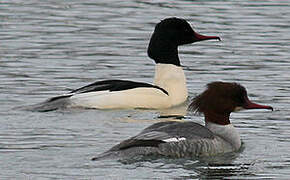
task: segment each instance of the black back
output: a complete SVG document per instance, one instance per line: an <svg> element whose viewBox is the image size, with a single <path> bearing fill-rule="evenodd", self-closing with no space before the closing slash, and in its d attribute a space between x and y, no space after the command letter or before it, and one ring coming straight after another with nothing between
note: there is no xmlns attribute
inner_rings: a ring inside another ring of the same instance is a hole
<svg viewBox="0 0 290 180"><path fill-rule="evenodd" d="M112 91L119 91L137 88L144 87L151 88L155 88L160 90L164 93L168 95L168 92L162 88L159 87L151 84L140 82L131 81L127 80L105 80L103 81L98 81L83 87L72 91L69 93L83 93L101 91L107 91L105 90Z"/></svg>

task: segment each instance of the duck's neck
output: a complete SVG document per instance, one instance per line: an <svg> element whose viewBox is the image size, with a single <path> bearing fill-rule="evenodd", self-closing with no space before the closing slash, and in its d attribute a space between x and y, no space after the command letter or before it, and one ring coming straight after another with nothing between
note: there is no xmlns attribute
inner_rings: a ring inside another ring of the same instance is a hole
<svg viewBox="0 0 290 180"><path fill-rule="evenodd" d="M216 124L225 125L230 124L230 119L229 121L230 115L229 113L224 113L222 114L211 111L206 111L205 113L204 111L205 121L207 122L211 122Z"/></svg>
<svg viewBox="0 0 290 180"><path fill-rule="evenodd" d="M180 61L178 55L178 46L174 44L171 40L165 39L161 36L159 36L154 33L151 38L148 48L147 52L149 57L153 59L157 65L158 63L167 64L172 64L178 66L180 66Z"/></svg>
<svg viewBox="0 0 290 180"><path fill-rule="evenodd" d="M222 125L210 122L206 122L205 126L211 131L215 134L223 139L227 142L231 144L234 150L236 150L240 149L241 145L241 143L240 136L238 132L234 127L232 124Z"/></svg>
<svg viewBox="0 0 290 180"><path fill-rule="evenodd" d="M154 84L162 88L168 92L168 94L170 101L172 105L177 105L183 103L187 98L188 94L186 84L186 80L184 72L181 66L177 66L172 64L167 64L157 63L155 67L155 71Z"/></svg>

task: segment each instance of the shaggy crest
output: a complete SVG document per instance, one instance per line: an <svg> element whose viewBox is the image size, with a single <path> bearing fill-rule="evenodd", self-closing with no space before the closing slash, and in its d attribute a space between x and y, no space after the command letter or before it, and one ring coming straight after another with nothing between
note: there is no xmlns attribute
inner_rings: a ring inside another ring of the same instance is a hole
<svg viewBox="0 0 290 180"><path fill-rule="evenodd" d="M234 111L235 107L240 106L242 106L245 102L246 97L247 99L247 93L245 88L239 84L237 83L231 83L216 81L218 82L214 82L207 84L207 89L201 94L195 97L192 102L189 106L189 110L193 111L196 113L203 113L211 111L213 111L217 113L229 114Z"/></svg>

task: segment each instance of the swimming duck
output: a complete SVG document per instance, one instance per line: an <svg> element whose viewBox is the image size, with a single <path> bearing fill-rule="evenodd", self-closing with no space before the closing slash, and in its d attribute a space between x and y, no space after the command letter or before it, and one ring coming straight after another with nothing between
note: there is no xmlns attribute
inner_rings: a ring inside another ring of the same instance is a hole
<svg viewBox="0 0 290 180"><path fill-rule="evenodd" d="M140 155L158 155L178 158L185 157L196 157L211 156L236 151L241 148L241 140L238 132L230 122L230 116L231 112L239 111L243 109L266 109L273 110L272 106L267 106L254 103L249 100L246 89L238 83L216 82L212 82L207 85L207 89L201 94L195 97L189 106L189 110L199 113L203 113L205 118L205 126L199 124L194 122L186 121L176 121L158 122L146 128L139 134L116 145L106 152L92 159L97 160L107 158L128 158Z"/></svg>
<svg viewBox="0 0 290 180"><path fill-rule="evenodd" d="M165 19L157 24L150 40L148 48L148 56L156 62L155 71L154 84L151 84L143 82L138 82L127 80L108 80L98 81L70 92L66 94L50 98L44 102L30 107L37 111L46 111L55 110L60 108L77 107L103 109L124 109L139 108L158 109L167 108L181 104L187 100L188 94L185 75L180 63L178 52L178 46L206 40L215 39L221 40L216 36L206 36L199 34L193 30L188 22L183 19L174 17Z"/></svg>

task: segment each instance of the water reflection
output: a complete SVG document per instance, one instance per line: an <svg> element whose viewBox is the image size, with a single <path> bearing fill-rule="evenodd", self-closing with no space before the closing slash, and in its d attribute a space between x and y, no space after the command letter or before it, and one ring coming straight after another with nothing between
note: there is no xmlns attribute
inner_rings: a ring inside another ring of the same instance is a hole
<svg viewBox="0 0 290 180"><path fill-rule="evenodd" d="M196 169L198 171L199 177L199 178L206 179L229 179L245 177L249 176L253 176L256 174L253 172L249 171L252 165L250 164L220 164L216 165L212 164L211 165L203 167Z"/></svg>
<svg viewBox="0 0 290 180"><path fill-rule="evenodd" d="M221 179L235 177L244 177L256 175L251 170L255 163L245 163L241 164L234 161L239 157L239 153L228 153L220 156L207 157L196 159L178 159L162 157L136 157L132 159L125 159L118 161L123 164L128 166L133 164L134 166L141 167L149 167L147 166L153 167L158 171L162 171L168 169L174 169L178 172L181 172L181 169L188 171L190 175L186 175L186 176L182 174L175 178L178 179L180 178L185 179L197 178L206 179Z"/></svg>
<svg viewBox="0 0 290 180"><path fill-rule="evenodd" d="M187 114L188 102L186 102L178 106L167 109L164 109L160 110L160 113L159 118L172 118L181 119Z"/></svg>

